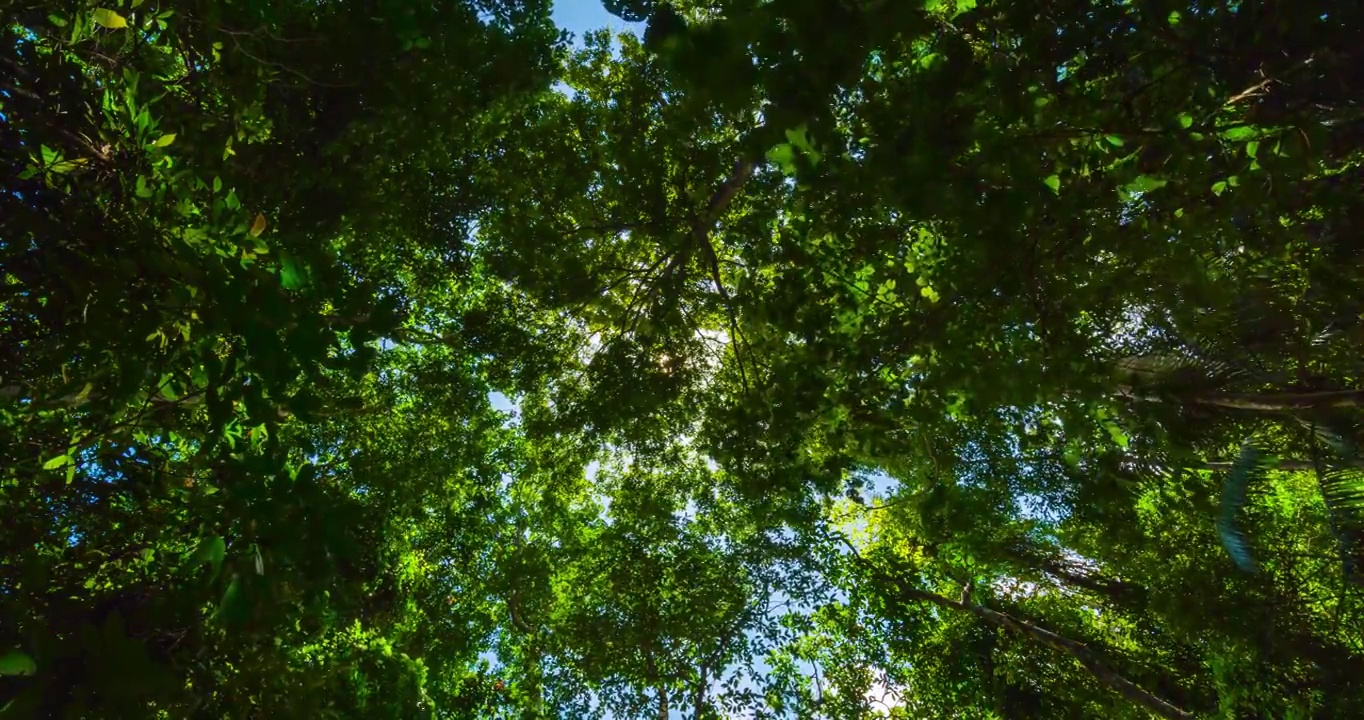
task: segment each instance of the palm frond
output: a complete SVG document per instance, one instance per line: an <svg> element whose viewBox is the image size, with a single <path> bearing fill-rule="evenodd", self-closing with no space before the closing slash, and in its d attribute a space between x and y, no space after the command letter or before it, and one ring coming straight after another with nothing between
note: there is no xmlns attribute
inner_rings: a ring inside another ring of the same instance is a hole
<svg viewBox="0 0 1364 720"><path fill-rule="evenodd" d="M1226 476L1222 490L1217 527L1223 544L1235 564L1244 571L1254 572L1257 566L1244 533L1237 523L1237 515L1247 502L1247 489L1252 481L1259 480L1265 471L1261 461L1262 453L1253 443L1246 443L1240 456Z"/></svg>
<svg viewBox="0 0 1364 720"><path fill-rule="evenodd" d="M1345 468L1318 472L1318 482L1327 510L1332 532L1339 544L1346 576L1356 583L1364 585L1364 575L1361 571L1361 563L1364 559L1364 470L1356 468Z"/></svg>
<svg viewBox="0 0 1364 720"><path fill-rule="evenodd" d="M1188 352L1174 351L1133 356L1118 360L1116 364L1118 371L1151 385L1165 384L1173 378L1187 382L1191 380L1215 384L1242 374L1241 370L1228 363L1210 359Z"/></svg>
<svg viewBox="0 0 1364 720"><path fill-rule="evenodd" d="M1352 461L1358 458L1357 446L1354 440L1355 433L1340 423L1332 423L1324 422L1319 418L1298 418L1298 422L1309 430L1313 435L1315 439L1323 443L1334 456Z"/></svg>

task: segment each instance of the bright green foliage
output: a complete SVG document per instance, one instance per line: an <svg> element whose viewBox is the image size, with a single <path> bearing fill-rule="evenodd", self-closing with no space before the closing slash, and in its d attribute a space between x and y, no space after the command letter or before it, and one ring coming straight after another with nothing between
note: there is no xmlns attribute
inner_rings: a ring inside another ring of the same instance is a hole
<svg viewBox="0 0 1364 720"><path fill-rule="evenodd" d="M1364 702L1364 387L1360 236L1364 185L1364 18L1352 3L610 1L607 11L646 24L642 37L595 32L568 49L540 0L435 3L110 0L106 3L41 2L9 8L0 48L0 541L0 717L1127 718L1353 717Z"/></svg>

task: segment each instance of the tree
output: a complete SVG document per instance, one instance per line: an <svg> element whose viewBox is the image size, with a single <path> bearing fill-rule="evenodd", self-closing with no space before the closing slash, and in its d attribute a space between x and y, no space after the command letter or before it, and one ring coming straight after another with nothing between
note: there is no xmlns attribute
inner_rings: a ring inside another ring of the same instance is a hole
<svg viewBox="0 0 1364 720"><path fill-rule="evenodd" d="M1349 716L1364 692L1359 561L1364 555L1356 232L1361 214L1358 10L1329 4L631 1L607 9L648 26L642 37L596 33L570 51L539 2L160 5L134 0L95 8L48 2L16 7L0 47L0 262L4 279L0 501L13 520L0 535L0 703L6 716L840 717Z"/></svg>

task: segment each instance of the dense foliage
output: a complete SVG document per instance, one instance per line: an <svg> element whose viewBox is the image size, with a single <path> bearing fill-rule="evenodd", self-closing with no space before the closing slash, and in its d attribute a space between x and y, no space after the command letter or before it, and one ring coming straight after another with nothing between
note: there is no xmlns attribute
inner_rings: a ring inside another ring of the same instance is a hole
<svg viewBox="0 0 1364 720"><path fill-rule="evenodd" d="M381 717L838 718L1351 717L1364 702L1364 206L1364 7L1353 3L796 0L608 0L606 8L644 31L571 40L552 25L546 1L5 0L0 72L0 718Z"/></svg>

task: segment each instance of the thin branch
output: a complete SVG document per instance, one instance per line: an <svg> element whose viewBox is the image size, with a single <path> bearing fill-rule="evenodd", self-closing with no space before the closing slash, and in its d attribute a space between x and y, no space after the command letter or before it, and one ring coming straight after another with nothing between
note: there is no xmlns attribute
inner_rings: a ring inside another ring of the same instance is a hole
<svg viewBox="0 0 1364 720"><path fill-rule="evenodd" d="M250 31L243 31L233 30L220 25L216 29L225 34L232 36L251 37L262 36L274 41L282 43L297 43L324 42L323 38L284 38L277 35L264 28L260 28Z"/></svg>
<svg viewBox="0 0 1364 720"><path fill-rule="evenodd" d="M278 62L263 59L253 54L242 47L236 36L228 34L232 41L236 50L248 58L265 66L277 68L293 75L312 85L331 88L345 88L356 87L359 83L346 83L342 84L319 81L315 80L302 72Z"/></svg>
<svg viewBox="0 0 1364 720"><path fill-rule="evenodd" d="M1316 56L1310 56L1277 76L1268 76L1261 81L1232 96L1223 103L1221 107L1224 108L1250 98L1261 95L1270 85L1281 81L1285 77L1312 64Z"/></svg>

